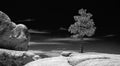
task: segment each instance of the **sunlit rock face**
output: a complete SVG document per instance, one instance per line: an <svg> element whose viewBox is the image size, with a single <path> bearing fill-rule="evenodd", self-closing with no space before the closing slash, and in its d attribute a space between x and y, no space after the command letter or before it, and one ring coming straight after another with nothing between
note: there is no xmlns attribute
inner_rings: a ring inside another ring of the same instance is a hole
<svg viewBox="0 0 120 66"><path fill-rule="evenodd" d="M28 31L28 29L25 25L21 24L16 25L15 23L11 21L9 17L4 13L0 11L0 48L10 49L15 50L27 50L28 48L28 44L30 40L30 35Z"/></svg>
<svg viewBox="0 0 120 66"><path fill-rule="evenodd" d="M35 61L30 62L23 66L71 66L68 62L66 58L62 56L60 56L58 57L46 58L37 60Z"/></svg>

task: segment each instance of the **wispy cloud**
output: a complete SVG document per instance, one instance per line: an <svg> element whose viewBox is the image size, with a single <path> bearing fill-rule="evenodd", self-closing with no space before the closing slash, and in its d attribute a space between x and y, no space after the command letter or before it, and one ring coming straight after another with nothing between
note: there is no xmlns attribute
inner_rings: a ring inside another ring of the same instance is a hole
<svg viewBox="0 0 120 66"><path fill-rule="evenodd" d="M59 30L68 30L66 28L60 27Z"/></svg>
<svg viewBox="0 0 120 66"><path fill-rule="evenodd" d="M41 44L60 44L60 45L65 43L55 42L29 42L29 45Z"/></svg>
<svg viewBox="0 0 120 66"><path fill-rule="evenodd" d="M28 22L35 21L35 19L29 18L28 19L20 20L14 21L17 22Z"/></svg>
<svg viewBox="0 0 120 66"><path fill-rule="evenodd" d="M69 37L67 38L56 38L48 39L45 41L81 41L81 39L73 39ZM83 40L98 40L95 38L83 38Z"/></svg>
<svg viewBox="0 0 120 66"><path fill-rule="evenodd" d="M103 36L106 37L113 37L117 35L111 34L109 35Z"/></svg>
<svg viewBox="0 0 120 66"><path fill-rule="evenodd" d="M48 32L35 30L33 29L32 29L27 30L31 33L40 33L45 34L43 33L48 33Z"/></svg>

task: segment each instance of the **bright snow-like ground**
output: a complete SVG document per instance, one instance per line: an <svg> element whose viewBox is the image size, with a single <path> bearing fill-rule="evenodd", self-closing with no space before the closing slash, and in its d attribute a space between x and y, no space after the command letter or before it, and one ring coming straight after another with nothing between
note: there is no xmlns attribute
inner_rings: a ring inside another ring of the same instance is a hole
<svg viewBox="0 0 120 66"><path fill-rule="evenodd" d="M41 58L37 59L34 61L32 61L26 64L25 66L120 66L120 55L118 54L112 54L102 53L92 52L80 53L72 51L61 51L63 50L59 51L55 50L51 51L40 51L36 50L22 51L16 51L12 50L0 49L1 54L3 52L4 52L8 53L9 55L9 53L13 55L18 56L22 55L22 53L26 53L28 55L39 55L39 56L43 55L47 55L48 57ZM61 56L64 54L68 54L71 53L71 55L67 57L65 56Z"/></svg>
<svg viewBox="0 0 120 66"><path fill-rule="evenodd" d="M60 56L47 58L41 59L39 59L35 61L29 63L24 66L120 66L120 62L119 64L120 60L120 55L112 54L97 53L91 52L93 53L90 52L88 53L81 53L83 54L79 53L74 53L72 54L68 57Z"/></svg>

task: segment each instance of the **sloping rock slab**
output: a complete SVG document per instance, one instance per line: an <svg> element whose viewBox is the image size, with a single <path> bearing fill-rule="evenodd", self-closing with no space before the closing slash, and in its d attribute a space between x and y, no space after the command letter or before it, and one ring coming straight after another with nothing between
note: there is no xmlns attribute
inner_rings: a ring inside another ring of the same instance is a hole
<svg viewBox="0 0 120 66"><path fill-rule="evenodd" d="M70 56L69 54L67 58L65 54L65 56L63 55L62 57L62 55L57 57L45 58L34 61L31 62L26 64L25 66L120 66L120 55L112 54L97 53L72 53Z"/></svg>
<svg viewBox="0 0 120 66"><path fill-rule="evenodd" d="M66 58L66 57L61 56L59 57L55 57L42 59L37 60L29 63L24 66L71 66L68 62Z"/></svg>
<svg viewBox="0 0 120 66"><path fill-rule="evenodd" d="M68 58L68 61L70 65L75 66L120 66L120 55L110 54L96 53L85 53L81 54L76 54L70 55L72 56Z"/></svg>

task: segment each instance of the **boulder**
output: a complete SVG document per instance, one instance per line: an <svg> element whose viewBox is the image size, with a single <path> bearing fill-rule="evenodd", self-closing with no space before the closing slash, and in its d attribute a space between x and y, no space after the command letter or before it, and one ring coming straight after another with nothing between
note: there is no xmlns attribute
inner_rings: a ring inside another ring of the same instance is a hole
<svg viewBox="0 0 120 66"><path fill-rule="evenodd" d="M0 49L0 66L22 66L26 64L27 63L31 62L32 61L36 61L34 60L40 59L40 57L34 53L29 51L20 51L10 50L4 49Z"/></svg>
<svg viewBox="0 0 120 66"><path fill-rule="evenodd" d="M90 59L92 60L88 60L81 63L79 63L76 65L74 66L120 66L120 60L112 59L92 59L94 60Z"/></svg>
<svg viewBox="0 0 120 66"><path fill-rule="evenodd" d="M23 50L27 50L28 48L28 44L30 40L30 35L28 31L28 28L23 24L18 24L18 25L11 21L11 20L6 14L1 11L0 12L0 48L8 49L17 50L21 50L19 51Z"/></svg>
<svg viewBox="0 0 120 66"><path fill-rule="evenodd" d="M120 55L116 54L112 54L98 53L79 53L73 52L70 56L66 57L67 56L61 56L55 57L43 58L33 61L30 62L24 65L25 66L120 66ZM69 54L69 52L63 52L63 54L66 53L64 54Z"/></svg>
<svg viewBox="0 0 120 66"><path fill-rule="evenodd" d="M79 54L72 54L68 59L69 64L73 66L120 66L120 62L119 64L120 60L120 55L115 54L117 55L114 54L110 54L96 53L83 53Z"/></svg>
<svg viewBox="0 0 120 66"><path fill-rule="evenodd" d="M34 61L31 62L26 64L25 66L71 66L68 62L66 58L67 57L59 56L58 57L54 57L41 59Z"/></svg>

